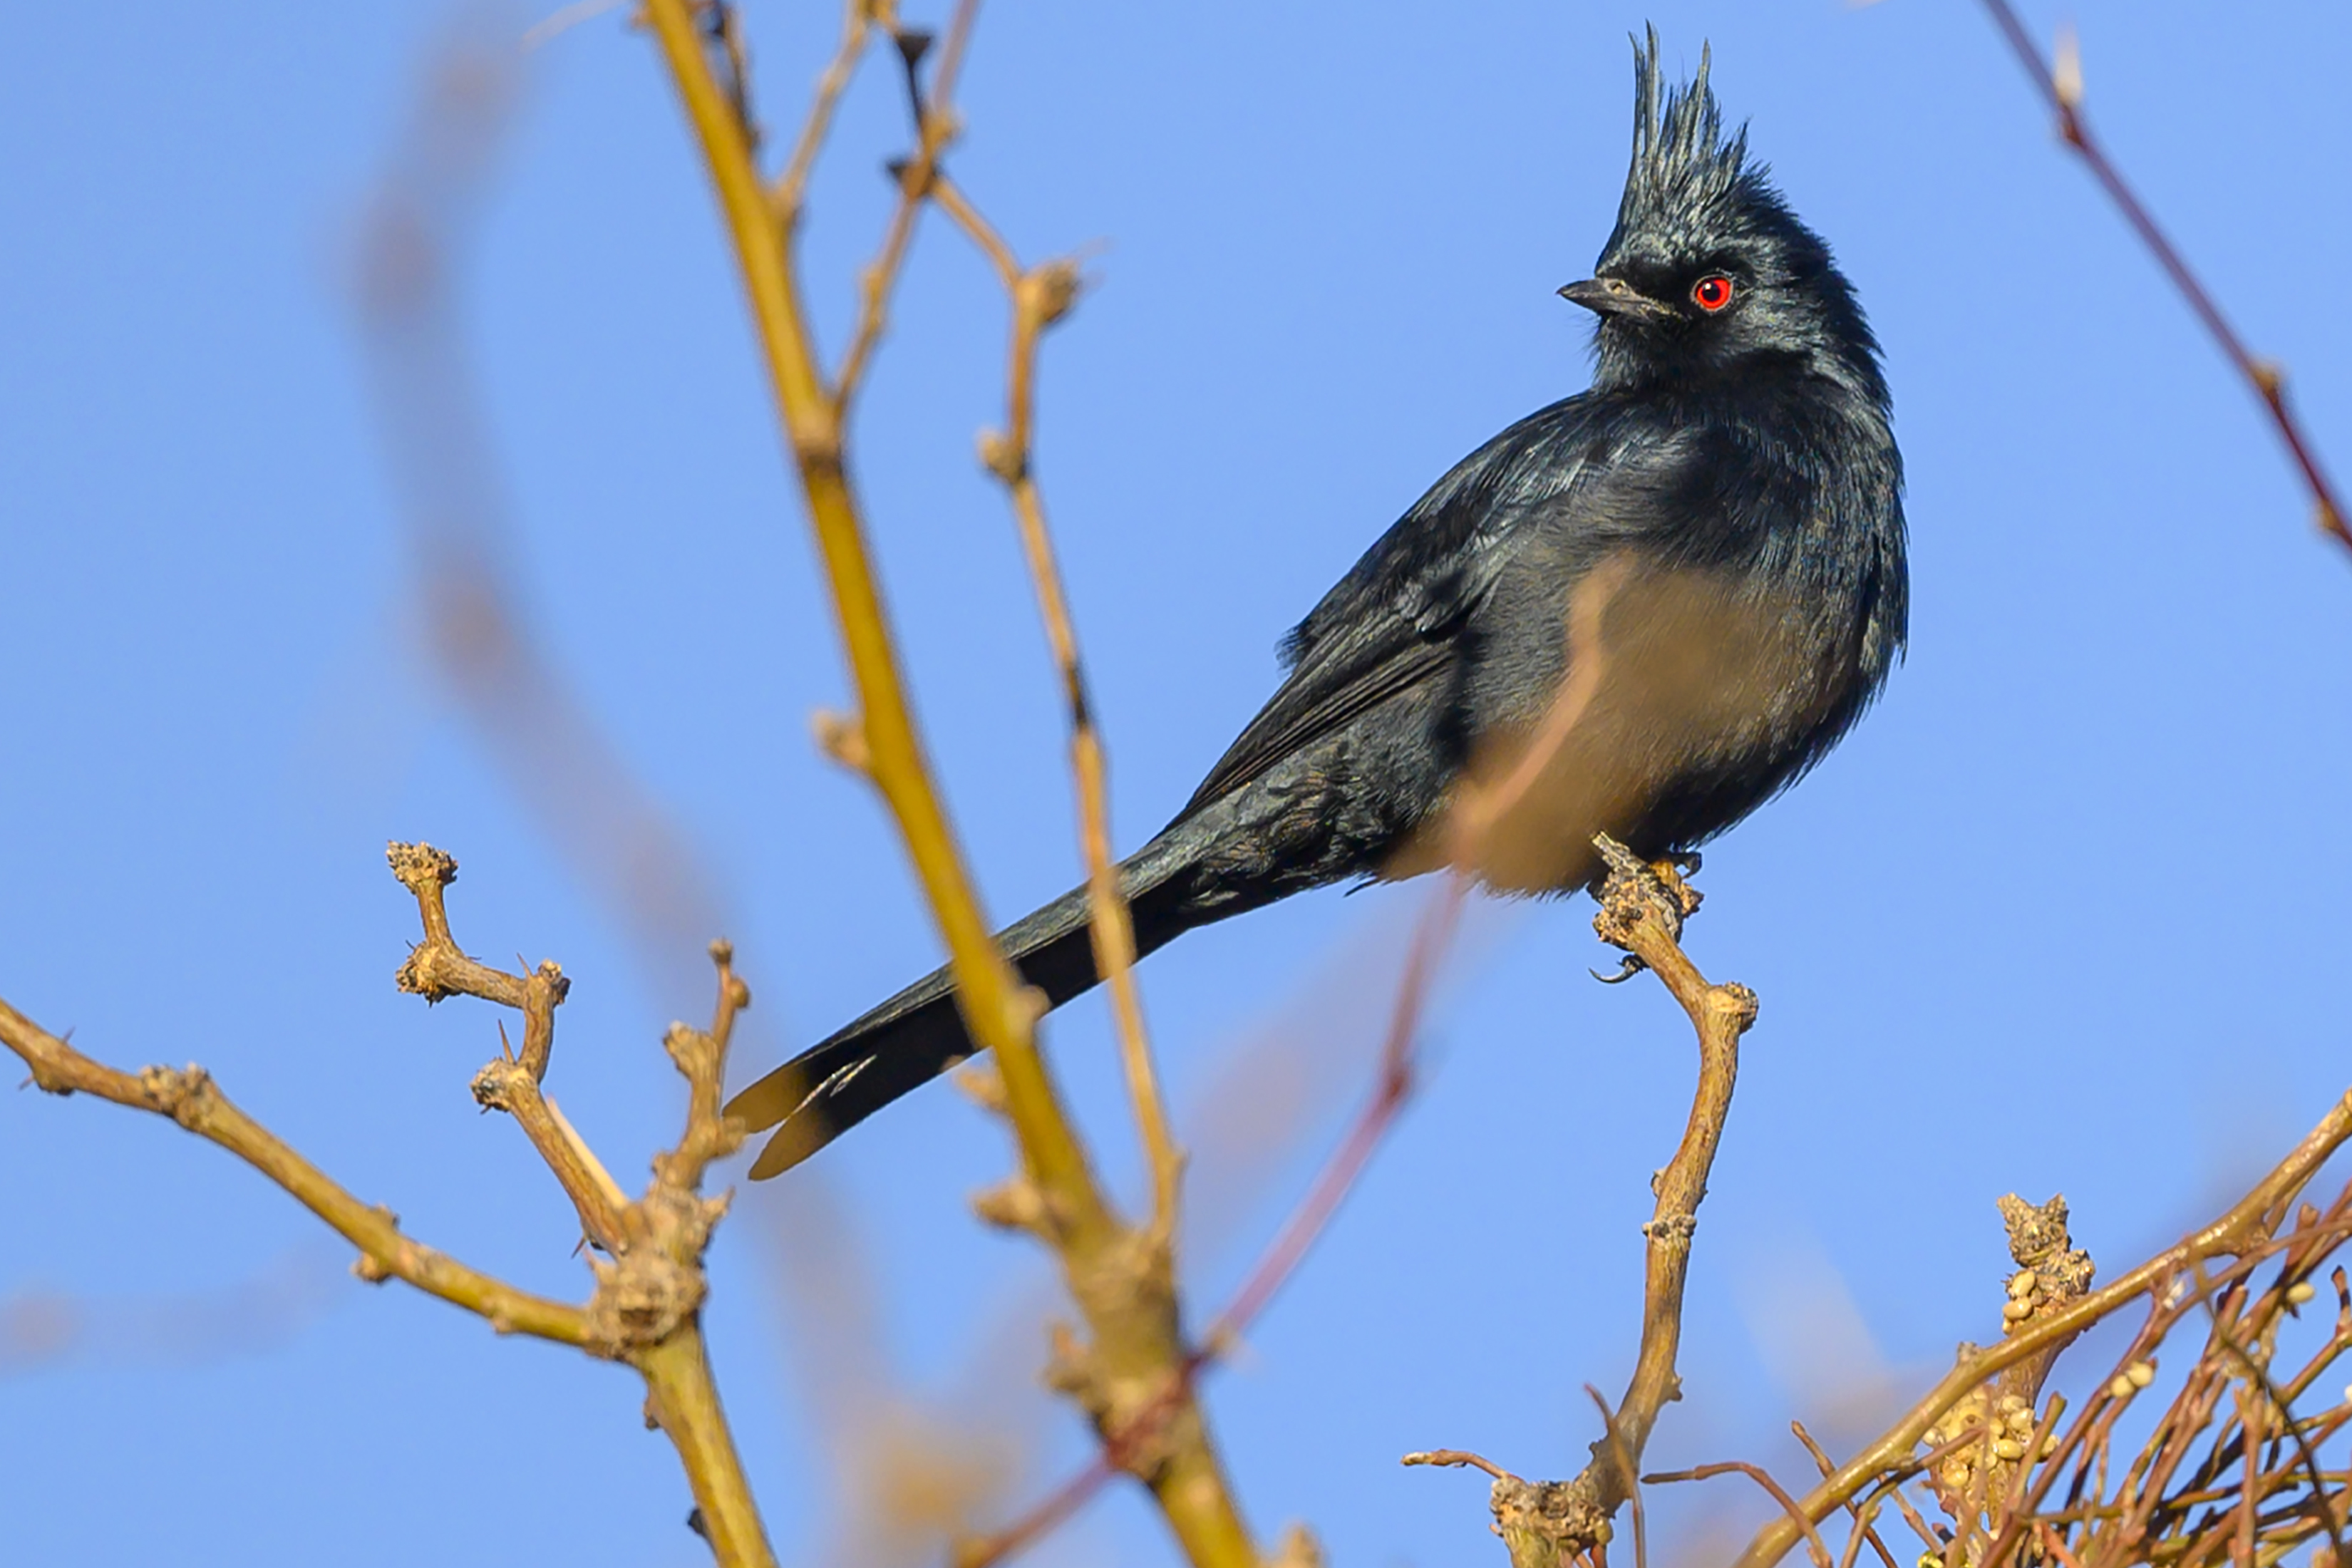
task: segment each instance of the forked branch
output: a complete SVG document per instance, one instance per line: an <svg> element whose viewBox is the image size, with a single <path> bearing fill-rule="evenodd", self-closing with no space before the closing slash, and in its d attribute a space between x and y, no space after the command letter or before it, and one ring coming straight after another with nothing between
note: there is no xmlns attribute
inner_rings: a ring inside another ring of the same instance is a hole
<svg viewBox="0 0 2352 1568"><path fill-rule="evenodd" d="M1739 1041L1757 1016L1757 997L1746 985L1710 984L1683 951L1678 938L1700 899L1672 865L1646 865L1605 835L1595 841L1608 868L1594 927L1601 938L1656 974L1690 1017L1701 1052L1697 1086L1683 1136L1671 1161L1654 1178L1655 1206L1647 1226L1643 1328L1634 1373L1582 1473L1566 1482L1528 1482L1481 1457L1460 1450L1434 1450L1405 1456L1405 1464L1473 1465L1491 1474L1490 1507L1515 1568L1555 1568L1611 1541L1616 1511L1636 1494L1641 1458L1663 1406L1681 1395L1676 1369L1684 1300L1697 1211L1722 1134L1736 1082Z"/></svg>
<svg viewBox="0 0 2352 1568"><path fill-rule="evenodd" d="M224 1097L203 1068L149 1068L134 1076L101 1066L0 1002L0 1038L30 1066L35 1084L59 1096L79 1091L162 1115L246 1160L361 1249L353 1271L372 1282L397 1279L481 1316L500 1332L525 1332L635 1366L647 1383L647 1416L672 1438L697 1501L696 1518L721 1568L773 1568L774 1560L719 1405L699 1331L698 1310L707 1290L701 1260L727 1198L703 1198L698 1190L709 1164L736 1148L741 1133L719 1113L725 1053L736 1014L750 1002L725 943L713 944L719 994L709 1030L673 1026L666 1045L689 1087L687 1122L677 1148L655 1158L653 1181L642 1199L629 1200L540 1088L551 1058L554 1012L569 989L559 965L547 962L526 976L478 963L456 944L444 892L457 872L455 858L427 845L392 844L387 859L416 900L424 936L397 973L398 988L434 1001L462 994L522 1011L525 1044L520 1055L504 1048L473 1082L479 1101L513 1114L573 1203L592 1243L595 1291L583 1308L525 1293L403 1236L391 1211L362 1203Z"/></svg>
<svg viewBox="0 0 2352 1568"><path fill-rule="evenodd" d="M102 1066L0 1001L0 1039L30 1067L34 1085L51 1094L86 1093L123 1106L161 1115L240 1157L319 1216L362 1252L353 1271L373 1282L394 1278L484 1318L493 1328L587 1349L592 1335L583 1309L523 1292L403 1235L391 1210L362 1202L228 1100L204 1068L149 1067L133 1075Z"/></svg>

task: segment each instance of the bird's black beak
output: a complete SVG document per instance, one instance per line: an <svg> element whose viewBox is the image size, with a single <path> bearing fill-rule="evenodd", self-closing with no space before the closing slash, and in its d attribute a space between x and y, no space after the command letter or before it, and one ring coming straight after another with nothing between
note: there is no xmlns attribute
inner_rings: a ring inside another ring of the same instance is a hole
<svg viewBox="0 0 2352 1568"><path fill-rule="evenodd" d="M1621 278L1598 277L1563 286L1558 292L1563 298L1603 316L1619 315L1656 319L1675 315L1674 308L1644 295Z"/></svg>

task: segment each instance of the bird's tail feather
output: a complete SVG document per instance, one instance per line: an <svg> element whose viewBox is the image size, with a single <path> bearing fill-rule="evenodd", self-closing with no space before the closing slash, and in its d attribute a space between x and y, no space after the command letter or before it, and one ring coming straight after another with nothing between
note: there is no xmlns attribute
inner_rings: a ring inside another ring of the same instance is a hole
<svg viewBox="0 0 2352 1568"><path fill-rule="evenodd" d="M752 1164L751 1179L767 1179L802 1162L850 1127L962 1061L976 1050L959 1011L951 971L943 966L742 1090L727 1105L726 1113L755 1131L781 1126ZM1000 932L998 941L1026 983L1043 993L1050 1011L1097 984L1086 889L1081 886ZM1181 873L1193 861L1207 837L1193 819L1177 823L1119 868L1132 914L1139 958L1195 926L1240 911L1246 902L1199 910L1183 900Z"/></svg>

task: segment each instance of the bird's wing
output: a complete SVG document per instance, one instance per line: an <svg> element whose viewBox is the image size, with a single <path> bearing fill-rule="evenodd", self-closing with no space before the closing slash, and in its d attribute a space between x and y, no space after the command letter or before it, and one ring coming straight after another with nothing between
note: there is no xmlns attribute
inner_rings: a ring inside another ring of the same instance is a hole
<svg viewBox="0 0 2352 1568"><path fill-rule="evenodd" d="M1438 677L1455 662L1462 626L1492 588L1533 521L1568 500L1603 436L1588 396L1553 405L1507 428L1447 473L1384 534L1286 639L1282 649L1290 671L1282 686L1210 772L1179 816L1179 820L1405 690Z"/></svg>

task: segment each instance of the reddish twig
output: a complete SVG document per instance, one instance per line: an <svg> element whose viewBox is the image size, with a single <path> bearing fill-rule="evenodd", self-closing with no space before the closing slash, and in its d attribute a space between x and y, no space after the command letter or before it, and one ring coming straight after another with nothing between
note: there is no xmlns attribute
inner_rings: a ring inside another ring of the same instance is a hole
<svg viewBox="0 0 2352 1568"><path fill-rule="evenodd" d="M1793 1497L1760 1467L1743 1461L1723 1461L1675 1472L1656 1473L1640 1478L1643 1483L1659 1485L1702 1480L1729 1474L1747 1476L1768 1493L1801 1531L1803 1539L1817 1568L1829 1568L1832 1561L1811 1518Z"/></svg>
<svg viewBox="0 0 2352 1568"><path fill-rule="evenodd" d="M1304 1259L1353 1186L1412 1090L1420 1019L1426 1006L1428 993L1456 930L1467 890L1467 878L1452 872L1416 930L1384 1041L1375 1090L1300 1204L1208 1331L1196 1361L1212 1359L1247 1329Z"/></svg>
<svg viewBox="0 0 2352 1568"><path fill-rule="evenodd" d="M1181 1379L1144 1409L1097 1456L1009 1526L967 1543L955 1553L956 1568L992 1568L1061 1525L1118 1471L1112 1456L1136 1431L1147 1427L1179 1399L1199 1373L1217 1363L1292 1276L1342 1204L1405 1103L1414 1085L1414 1048L1428 993L1456 927L1468 888L1465 877L1452 873L1416 929L1384 1040L1375 1089L1306 1194L1188 1358Z"/></svg>
<svg viewBox="0 0 2352 1568"><path fill-rule="evenodd" d="M2063 46L2056 62L2045 58L2029 36L2009 0L1983 0L1987 9L2020 62L2057 116L2060 135L2082 158L2231 363L2254 390L2276 425L2316 504L2321 529L2352 549L2352 530L2312 447L2286 405L2283 374L2276 363L2255 358L2224 317L2216 302L2091 133L2081 109L2081 79L2071 48Z"/></svg>

